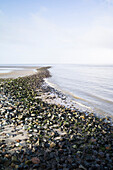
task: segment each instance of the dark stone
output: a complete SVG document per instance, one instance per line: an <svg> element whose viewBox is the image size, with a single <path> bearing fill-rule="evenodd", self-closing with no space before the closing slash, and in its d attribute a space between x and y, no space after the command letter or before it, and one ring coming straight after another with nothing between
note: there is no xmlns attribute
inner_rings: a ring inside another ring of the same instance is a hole
<svg viewBox="0 0 113 170"><path fill-rule="evenodd" d="M50 146L50 144L46 143L44 145L45 148L49 148Z"/></svg>
<svg viewBox="0 0 113 170"><path fill-rule="evenodd" d="M39 166L39 164L35 164L34 166L33 164L33 168L38 168Z"/></svg>

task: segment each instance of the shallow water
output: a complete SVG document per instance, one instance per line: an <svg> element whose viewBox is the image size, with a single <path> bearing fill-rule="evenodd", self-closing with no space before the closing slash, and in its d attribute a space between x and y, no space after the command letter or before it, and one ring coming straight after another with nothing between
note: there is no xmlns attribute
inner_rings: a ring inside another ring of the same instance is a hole
<svg viewBox="0 0 113 170"><path fill-rule="evenodd" d="M11 72L15 70L23 70L25 68L12 67L0 67L0 73L7 73Z"/></svg>
<svg viewBox="0 0 113 170"><path fill-rule="evenodd" d="M12 65L14 66L10 65L9 66L3 65L5 66L1 65L0 66L0 78L16 78L30 75L36 73L37 71L38 66L36 67L32 65L28 66L30 65Z"/></svg>
<svg viewBox="0 0 113 170"><path fill-rule="evenodd" d="M103 115L113 116L113 76L113 66L103 66L85 65L53 65L50 71L53 77L49 78L49 82L53 84L58 88L62 90L67 94L71 96L75 101L80 103L91 108L94 112Z"/></svg>
<svg viewBox="0 0 113 170"><path fill-rule="evenodd" d="M5 69L0 69L0 73L8 73L12 71L13 70Z"/></svg>

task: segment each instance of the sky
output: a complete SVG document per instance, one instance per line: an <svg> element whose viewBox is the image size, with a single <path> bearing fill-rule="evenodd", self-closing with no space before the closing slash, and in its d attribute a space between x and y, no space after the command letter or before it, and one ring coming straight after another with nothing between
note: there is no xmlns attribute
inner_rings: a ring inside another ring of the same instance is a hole
<svg viewBox="0 0 113 170"><path fill-rule="evenodd" d="M0 64L68 64L66 63L73 64L113 64L113 0L42 0L0 0Z"/></svg>

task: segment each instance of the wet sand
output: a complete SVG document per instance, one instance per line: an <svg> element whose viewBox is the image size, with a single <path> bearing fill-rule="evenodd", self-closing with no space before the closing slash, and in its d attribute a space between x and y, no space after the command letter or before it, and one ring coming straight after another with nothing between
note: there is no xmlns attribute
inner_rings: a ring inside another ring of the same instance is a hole
<svg viewBox="0 0 113 170"><path fill-rule="evenodd" d="M6 70L12 70L10 72L6 73L0 73L0 78L13 78L14 79L15 78L27 76L35 74L37 71L38 67L21 67L21 70L20 67L18 67L14 69L11 69L14 67L7 67ZM4 67L0 67L1 69Z"/></svg>

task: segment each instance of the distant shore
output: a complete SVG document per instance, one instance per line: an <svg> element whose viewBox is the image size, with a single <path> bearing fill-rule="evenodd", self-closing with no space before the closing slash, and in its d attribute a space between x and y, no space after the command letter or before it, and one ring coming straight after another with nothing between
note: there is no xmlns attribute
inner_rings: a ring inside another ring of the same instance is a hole
<svg viewBox="0 0 113 170"><path fill-rule="evenodd" d="M65 169L74 170L72 169L84 170L91 169L89 170L98 169L113 169L113 127L111 124L109 117L104 118L100 118L96 117L93 113L83 112L78 110L75 106L67 107L68 104L64 95L47 84L45 83L44 79L50 77L49 67L43 67L37 69L38 71L34 74L27 76L21 77L14 79L0 79L0 169L35 169ZM61 104L56 104L55 99L59 100Z"/></svg>

